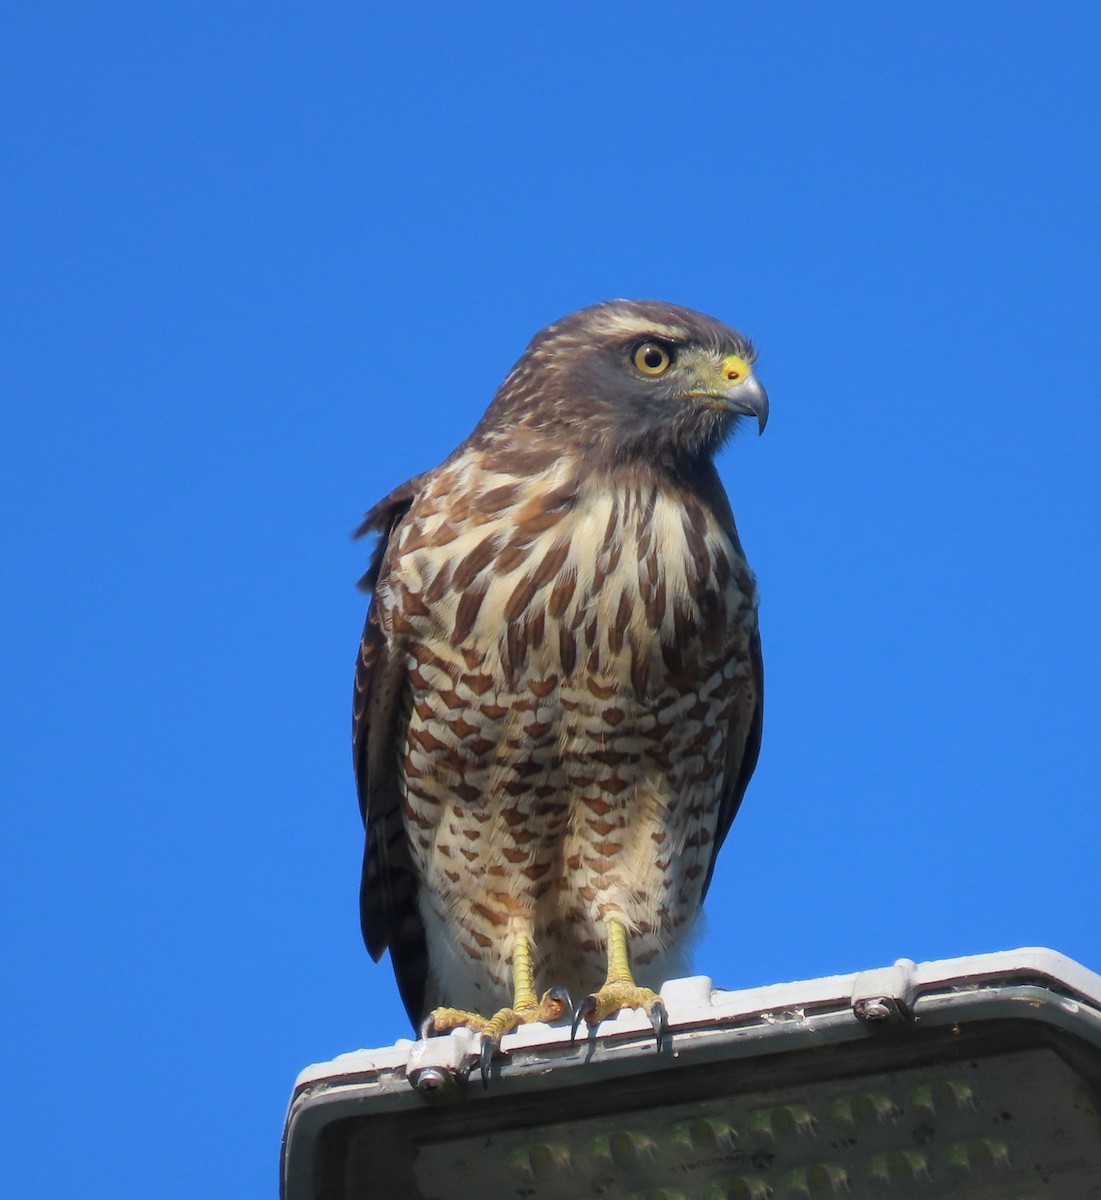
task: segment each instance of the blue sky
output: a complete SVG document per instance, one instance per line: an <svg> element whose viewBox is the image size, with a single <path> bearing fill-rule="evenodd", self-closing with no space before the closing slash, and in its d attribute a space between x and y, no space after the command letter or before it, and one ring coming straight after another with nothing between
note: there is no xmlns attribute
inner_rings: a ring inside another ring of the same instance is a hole
<svg viewBox="0 0 1101 1200"><path fill-rule="evenodd" d="M1095 4L707 4L263 5L247 2L78 5L10 5L1 19L3 308L0 342L3 597L0 889L5 907L3 1195L114 1197L272 1196L284 1106L300 1066L408 1033L387 965L373 966L360 945L355 906L361 845L348 750L350 679L365 601L354 589L369 548L348 538L367 505L412 473L437 463L464 436L533 332L565 311L611 296L661 297L714 313L754 337L773 412L764 438L739 437L719 463L760 585L768 693L762 762L715 875L697 967L731 988L1029 944L1050 945L1099 970L1099 452L1099 10Z"/></svg>

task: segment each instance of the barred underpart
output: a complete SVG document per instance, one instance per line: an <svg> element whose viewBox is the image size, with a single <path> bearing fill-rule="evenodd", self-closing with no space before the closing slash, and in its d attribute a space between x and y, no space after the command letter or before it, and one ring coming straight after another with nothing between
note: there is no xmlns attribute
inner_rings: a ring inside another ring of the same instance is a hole
<svg viewBox="0 0 1101 1200"><path fill-rule="evenodd" d="M630 449L639 412L630 412L618 450L607 453L614 412L564 438L539 397L542 379L552 400L579 384L556 344L611 346L604 358L614 366L619 343L648 334L694 342L712 356L752 353L740 335L687 310L625 303L597 308L587 328L570 317L537 338L470 439L442 466L398 490L368 515L365 526L383 534L367 583L374 591L357 679L356 762L369 837L363 891L364 932L373 955L389 946L413 1018L439 1002L480 1011L508 1003L513 945L521 933L531 942L539 988L561 983L581 996L604 978L607 920L624 923L639 982L657 984L686 966L683 959L719 847L752 770L760 728L761 686L756 590L702 432L695 430L680 461L676 434L655 435L656 462ZM536 414L527 424L507 415L520 405ZM720 418L700 407L699 429ZM581 414L601 407L586 393ZM669 419L684 422L683 405Z"/></svg>

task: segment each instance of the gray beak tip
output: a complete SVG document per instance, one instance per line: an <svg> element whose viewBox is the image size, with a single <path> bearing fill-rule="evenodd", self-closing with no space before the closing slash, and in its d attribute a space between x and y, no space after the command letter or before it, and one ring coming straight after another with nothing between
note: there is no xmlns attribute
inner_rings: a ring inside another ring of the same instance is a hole
<svg viewBox="0 0 1101 1200"><path fill-rule="evenodd" d="M768 420L769 404L767 393L756 377L751 375L723 394L724 398L729 407L740 415L753 416L757 418L759 434L763 433Z"/></svg>

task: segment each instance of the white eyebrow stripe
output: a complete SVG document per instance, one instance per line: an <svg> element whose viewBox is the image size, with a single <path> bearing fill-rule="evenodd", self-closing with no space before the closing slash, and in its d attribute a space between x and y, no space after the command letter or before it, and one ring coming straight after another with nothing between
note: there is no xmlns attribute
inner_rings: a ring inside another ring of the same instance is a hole
<svg viewBox="0 0 1101 1200"><path fill-rule="evenodd" d="M637 314L607 310L590 318L589 331L600 336L651 335L676 341L684 341L690 338L689 331L683 326L659 322Z"/></svg>

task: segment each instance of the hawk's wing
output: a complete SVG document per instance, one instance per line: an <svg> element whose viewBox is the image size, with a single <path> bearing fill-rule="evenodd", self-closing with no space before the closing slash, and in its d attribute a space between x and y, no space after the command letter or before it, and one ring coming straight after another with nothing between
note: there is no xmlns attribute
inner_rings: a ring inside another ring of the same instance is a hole
<svg viewBox="0 0 1101 1200"><path fill-rule="evenodd" d="M719 851L735 817L757 762L761 744L763 717L763 662L759 635L755 635L749 647L752 676L755 686L755 702L749 717L749 726L743 749L736 736L731 738L728 755L727 782L722 795L712 854L705 879L701 900L706 896ZM735 706L732 723L736 733L745 728L745 708Z"/></svg>
<svg viewBox="0 0 1101 1200"><path fill-rule="evenodd" d="M721 798L712 854L705 877L701 900L706 897L719 852L737 812L757 762L761 745L763 721L763 661L759 629L755 628L747 649L753 693L744 703L734 706L731 716L732 735L729 739L724 789ZM715 471L704 490L718 519L743 562L745 558L737 532L732 508Z"/></svg>
<svg viewBox="0 0 1101 1200"><path fill-rule="evenodd" d="M423 1015L428 966L425 934L417 903L418 879L409 853L403 821L399 780L400 744L404 696L407 684L404 658L382 628L374 592L379 580L385 578L391 566L391 535L412 504L425 477L420 475L399 486L369 511L355 536L374 532L380 535L360 588L373 594L358 655L353 698L353 756L358 795L366 836L360 896L361 927L367 949L376 962L389 947L401 997L414 1026Z"/></svg>

